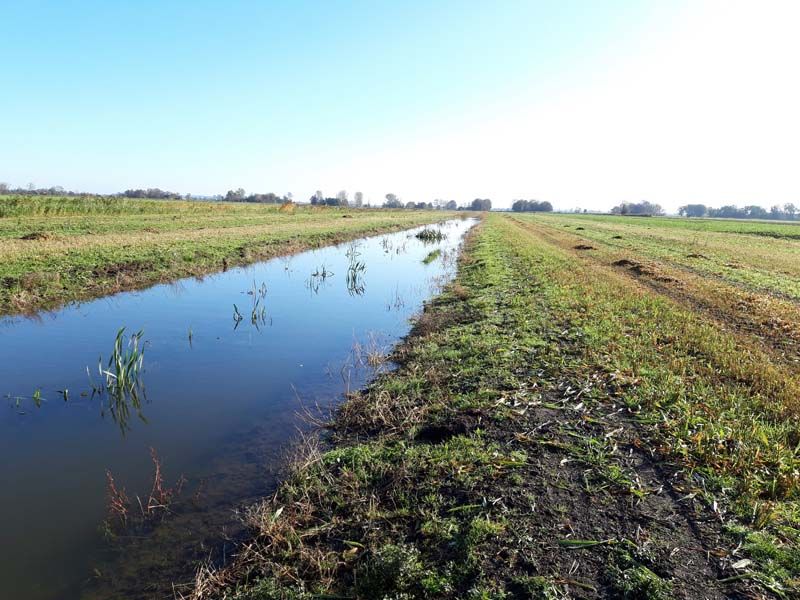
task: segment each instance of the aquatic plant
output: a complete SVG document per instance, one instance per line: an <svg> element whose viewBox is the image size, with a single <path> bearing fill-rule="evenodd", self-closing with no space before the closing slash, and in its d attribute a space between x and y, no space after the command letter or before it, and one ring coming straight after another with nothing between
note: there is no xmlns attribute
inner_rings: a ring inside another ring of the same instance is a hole
<svg viewBox="0 0 800 600"><path fill-rule="evenodd" d="M324 263L322 266L317 268L310 276L305 285L314 293L317 293L328 278L332 277L334 273L328 270Z"/></svg>
<svg viewBox="0 0 800 600"><path fill-rule="evenodd" d="M262 282L260 286L257 286L255 279L252 284L252 288L246 293L252 296L260 301L266 297L267 291L267 287L265 282Z"/></svg>
<svg viewBox="0 0 800 600"><path fill-rule="evenodd" d="M133 510L134 503L130 500L124 487L118 485L110 469L106 471L107 512L108 516L105 523L106 533L113 535L115 528L133 526L143 526L158 516L164 517L169 511L171 506L181 494L187 481L182 474L172 486L165 485L162 464L155 449L151 447L150 454L153 465L153 475L150 490L146 498L136 495L135 498L138 511Z"/></svg>
<svg viewBox="0 0 800 600"><path fill-rule="evenodd" d="M430 264L442 255L442 251L440 249L436 249L427 254L426 257L422 260L423 264Z"/></svg>
<svg viewBox="0 0 800 600"><path fill-rule="evenodd" d="M187 480L182 474L172 487L165 486L162 471L162 465L154 448L150 447L150 451L151 457L154 467L153 481L146 505L142 504L141 500L137 497L143 515L150 516L159 511L167 511L174 498L180 494Z"/></svg>
<svg viewBox="0 0 800 600"><path fill-rule="evenodd" d="M267 292L267 288L264 282L259 286L253 280L252 288L245 293L252 297L252 304L250 308L250 322L258 330L267 323L267 312L264 303ZM236 304L234 304L234 312L233 316L234 324L234 331L240 324L244 319L243 315Z"/></svg>
<svg viewBox="0 0 800 600"><path fill-rule="evenodd" d="M397 311L404 307L405 307L405 298L401 295L398 284L395 289L394 293L390 299L387 302L386 310L389 312L393 309Z"/></svg>
<svg viewBox="0 0 800 600"><path fill-rule="evenodd" d="M142 400L145 395L142 378L144 355L143 330L131 335L125 344L125 326L117 331L110 358L104 367L102 355L97 364L102 383L96 384L90 379L92 387L92 396L99 396L105 400L103 407L108 409L113 418L120 426L123 432L127 430L131 407L135 409L139 417L144 420L141 410Z"/></svg>
<svg viewBox="0 0 800 600"><path fill-rule="evenodd" d="M446 234L439 229L437 229L426 227L416 234L415 237L420 240L427 243L433 243L442 241L446 238Z"/></svg>
<svg viewBox="0 0 800 600"><path fill-rule="evenodd" d="M348 249L345 253L345 255L352 263L355 259L362 254L358 250L359 246L359 242L354 240L348 244Z"/></svg>
<svg viewBox="0 0 800 600"><path fill-rule="evenodd" d="M324 280L334 275L334 274L331 270L330 272L324 264L320 267L322 268L317 268L313 274L312 272L312 277L318 277Z"/></svg>
<svg viewBox="0 0 800 600"><path fill-rule="evenodd" d="M361 295L365 292L365 287L363 279L363 274L366 269L366 265L362 262L358 261L354 261L349 265L346 277L346 283L348 291L350 295Z"/></svg>
<svg viewBox="0 0 800 600"><path fill-rule="evenodd" d="M106 474L107 481L108 511L109 517L117 520L123 525L127 524L129 512L129 500L124 488L117 487L115 480L111 471L107 469Z"/></svg>
<svg viewBox="0 0 800 600"><path fill-rule="evenodd" d="M102 357L99 362L99 372L105 379L106 388L112 395L119 396L125 395L136 396L141 385L140 376L142 371L144 355L144 346L142 342L143 330L131 335L126 348L124 342L125 327L118 330L111 355L106 367L103 368Z"/></svg>

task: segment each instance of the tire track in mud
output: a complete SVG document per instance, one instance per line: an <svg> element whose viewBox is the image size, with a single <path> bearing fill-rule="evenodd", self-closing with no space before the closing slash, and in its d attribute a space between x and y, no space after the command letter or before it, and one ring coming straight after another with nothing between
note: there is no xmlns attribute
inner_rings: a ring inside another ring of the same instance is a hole
<svg viewBox="0 0 800 600"><path fill-rule="evenodd" d="M580 382L569 382L570 373L559 373L540 402L511 404L520 417L514 423L513 441L508 440L508 431L488 429L489 435L528 452L535 467L528 469L526 487L539 501L536 511L540 518L527 521L522 514L515 520L521 527L519 543L529 554L529 562L561 575L560 580L575 598L593 598L614 592L608 575L620 553L632 551L640 563L672 583L671 598L707 599L751 596L744 586L723 585L720 581L736 573L730 567L736 556L721 533L719 516L699 500L698 494L677 465L660 456L657 448L647 444L647 434L617 399L616 382L608 383L607 374L596 374ZM607 402L594 402L583 399L592 387L608 388ZM558 544L571 539L604 542L591 546L567 550ZM568 322L553 327L569 352ZM540 542L535 551L526 546L525 537ZM515 265L519 280L525 280L523 265ZM531 381L542 382L543 373L530 373ZM508 298L497 298L500 307ZM513 323L505 325L513 331Z"/></svg>
<svg viewBox="0 0 800 600"><path fill-rule="evenodd" d="M776 363L800 375L800 306L793 302L766 294L756 293L685 268L670 266L651 258L643 259L628 251L618 250L603 242L592 240L570 232L557 231L546 226L514 219L519 226L587 263L610 269L639 283L651 291L674 301L680 305L707 318L720 328L737 334L745 345L755 343Z"/></svg>

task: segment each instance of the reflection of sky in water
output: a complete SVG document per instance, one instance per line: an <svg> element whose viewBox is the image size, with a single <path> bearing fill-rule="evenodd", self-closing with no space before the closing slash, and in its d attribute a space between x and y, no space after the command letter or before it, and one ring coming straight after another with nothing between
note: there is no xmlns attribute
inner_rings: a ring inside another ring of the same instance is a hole
<svg viewBox="0 0 800 600"><path fill-rule="evenodd" d="M326 402L347 386L361 384L366 370L349 368L354 344L388 346L408 330L408 319L435 290L436 281L448 270L439 259L426 266L421 261L434 248L454 248L472 221L452 221L444 229L449 237L439 246L424 245L406 232L386 235L236 269L199 280L190 279L102 299L43 315L37 319L0 319L0 394L27 397L17 408L15 400L4 399L0 405L0 529L3 543L0 552L0 597L23 599L64 597L57 586L71 584L88 571L87 557L97 545L97 525L104 516L105 470L109 469L132 491L142 490L150 476L149 447L157 448L170 477L202 471L221 443L257 426L270 432L272 445L284 443L293 431L297 397ZM108 358L117 330L124 325L130 333L143 329L146 346L143 377L147 400L142 409L148 423L133 418L125 438L109 416L100 417L99 399L80 394L92 391L86 367L97 384L98 357ZM260 294L245 293L266 283L266 293L254 316L252 308ZM364 263L364 269L348 278L348 268L355 261ZM44 401L38 410L29 398L39 388ZM69 389L69 401L65 402L57 390ZM234 303L242 318L234 319Z"/></svg>

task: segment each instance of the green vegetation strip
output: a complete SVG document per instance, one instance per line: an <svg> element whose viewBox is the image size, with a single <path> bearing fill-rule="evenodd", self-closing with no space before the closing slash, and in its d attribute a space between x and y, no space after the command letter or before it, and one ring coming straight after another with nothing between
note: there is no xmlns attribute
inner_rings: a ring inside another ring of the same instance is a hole
<svg viewBox="0 0 800 600"><path fill-rule="evenodd" d="M470 243L456 283L426 310L395 357L400 367L350 398L334 414L329 450L310 439L275 496L250 510L247 519L254 537L231 566L199 577L196 596L250 599L327 597L376 598L557 598L570 594L630 598L721 598L729 594L792 596L800 591L800 552L798 548L798 382L762 354L737 345L738 341L710 323L609 269L588 265L503 216L491 215Z"/></svg>
<svg viewBox="0 0 800 600"><path fill-rule="evenodd" d="M623 251L628 251L639 257L656 259L750 289L780 294L795 300L800 298L800 224L768 222L715 220L658 217L645 218L587 215L522 215L522 219L535 222L568 232L572 232L594 242L598 242Z"/></svg>
<svg viewBox="0 0 800 600"><path fill-rule="evenodd" d="M368 235L406 228L441 220L453 213L406 210L381 210L267 206L224 203L137 200L93 198L0 197L0 314L26 313L190 275L200 275L259 260Z"/></svg>

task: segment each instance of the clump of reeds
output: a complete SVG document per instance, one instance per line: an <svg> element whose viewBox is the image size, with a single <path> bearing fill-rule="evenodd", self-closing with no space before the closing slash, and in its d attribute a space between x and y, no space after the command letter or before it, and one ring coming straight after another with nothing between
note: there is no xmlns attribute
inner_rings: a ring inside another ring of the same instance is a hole
<svg viewBox="0 0 800 600"><path fill-rule="evenodd" d="M145 345L143 339L143 330L131 335L126 345L125 340L125 326L117 331L112 352L105 367L101 356L98 362L98 369L101 379L101 384L92 383L92 396L97 395L107 400L106 406L114 419L125 432L130 416L130 408L134 408L142 420L141 405L145 395L142 377Z"/></svg>
<svg viewBox="0 0 800 600"><path fill-rule="evenodd" d="M439 229L430 228L426 227L420 231L415 235L416 238L424 242L440 242L446 238L446 234Z"/></svg>
<svg viewBox="0 0 800 600"><path fill-rule="evenodd" d="M441 250L437 248L429 253L423 260L423 264L429 264L431 263L441 256L442 252Z"/></svg>
<svg viewBox="0 0 800 600"><path fill-rule="evenodd" d="M106 367L104 369L101 357L98 367L100 374L104 377L106 389L114 396L137 396L141 388L141 377L144 355L143 330L131 335L126 348L124 342L125 327L118 330L111 355Z"/></svg>

